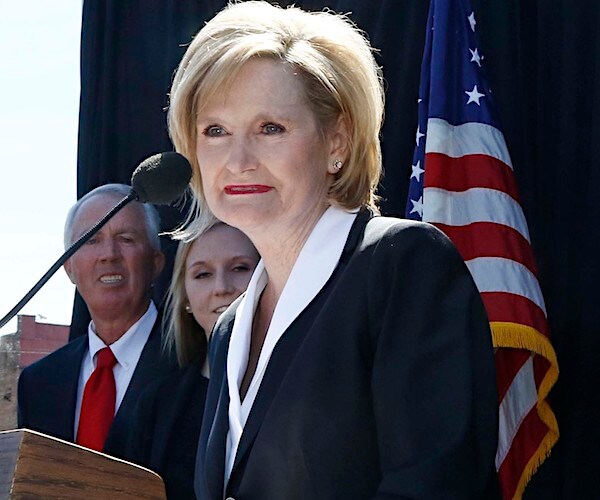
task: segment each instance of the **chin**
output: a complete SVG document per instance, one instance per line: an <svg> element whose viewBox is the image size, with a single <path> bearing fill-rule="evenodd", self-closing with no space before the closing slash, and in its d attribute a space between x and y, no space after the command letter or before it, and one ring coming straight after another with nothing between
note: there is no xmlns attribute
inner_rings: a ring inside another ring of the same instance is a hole
<svg viewBox="0 0 600 500"><path fill-rule="evenodd" d="M239 210L226 219L221 219L229 225L238 229L244 232L253 228L262 227L268 221L273 220L269 210L261 211L249 211Z"/></svg>
<svg viewBox="0 0 600 500"><path fill-rule="evenodd" d="M236 200L232 200L228 203L221 203L213 209L211 209L216 217L231 226L241 229L245 227L252 227L264 223L273 212L273 205L257 200L251 200L249 199L241 203ZM258 196L256 195L248 195L251 196Z"/></svg>

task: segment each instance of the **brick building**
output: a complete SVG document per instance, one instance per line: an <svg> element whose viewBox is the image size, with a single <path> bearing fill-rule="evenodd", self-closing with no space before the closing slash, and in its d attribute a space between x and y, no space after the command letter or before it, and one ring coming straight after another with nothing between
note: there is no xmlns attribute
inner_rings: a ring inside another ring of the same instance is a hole
<svg viewBox="0 0 600 500"><path fill-rule="evenodd" d="M36 322L35 316L19 315L17 332L0 337L0 430L15 429L17 424L16 412L17 404L17 382L22 369L62 346L68 342L69 326L40 323Z"/></svg>

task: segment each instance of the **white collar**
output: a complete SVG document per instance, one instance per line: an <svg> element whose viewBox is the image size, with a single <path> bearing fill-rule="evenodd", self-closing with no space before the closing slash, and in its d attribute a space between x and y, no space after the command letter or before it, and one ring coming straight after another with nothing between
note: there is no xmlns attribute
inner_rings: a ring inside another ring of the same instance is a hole
<svg viewBox="0 0 600 500"><path fill-rule="evenodd" d="M248 360L253 317L259 298L267 283L268 278L262 259L258 264L251 279L244 297L238 307L231 336L227 360L227 375L230 399L229 408L229 440L227 454L225 480L225 485L230 475L241 435L261 383L273 350L284 332L313 299L328 281L338 263L353 223L357 215L357 211L349 212L331 205L318 221L304 245L294 265L275 308L265 339L254 376L242 404L240 401L239 388L247 366Z"/></svg>
<svg viewBox="0 0 600 500"><path fill-rule="evenodd" d="M153 301L150 301L149 307L139 320L135 323L116 341L110 345L111 350L117 361L125 370L136 366L138 360L158 315L157 309ZM95 324L91 321L88 328L88 353L92 363L91 367L95 367L94 358L98 351L107 346L104 342L96 333ZM147 333L147 335L136 335L135 332L139 330Z"/></svg>

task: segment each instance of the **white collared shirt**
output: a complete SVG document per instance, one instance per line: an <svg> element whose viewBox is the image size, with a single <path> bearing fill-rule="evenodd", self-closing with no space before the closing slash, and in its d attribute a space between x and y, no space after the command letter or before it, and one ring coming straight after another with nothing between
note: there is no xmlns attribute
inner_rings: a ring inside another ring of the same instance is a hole
<svg viewBox="0 0 600 500"><path fill-rule="evenodd" d="M231 474L242 432L254 402L272 353L278 341L289 326L313 299L328 281L338 263L353 223L357 215L357 211L349 212L331 205L317 223L303 247L295 263L275 308L264 342L253 378L249 386L243 402L241 402L239 389L248 363L253 318L260 296L269 280L262 259L258 264L253 274L244 297L238 306L232 331L227 359L227 375L230 401L229 406L229 430L226 443L226 456L224 484L226 486Z"/></svg>
<svg viewBox="0 0 600 500"><path fill-rule="evenodd" d="M110 345L111 350L116 358L117 362L113 368L113 373L115 378L116 390L115 413L117 412L126 392L144 347L150 335L158 315L157 309L152 300L147 310L141 318L133 325L115 342ZM74 425L74 437L77 435L84 389L87 382L95 368L96 364L97 353L107 345L96 335L95 326L92 320L88 327L88 351L82 360L78 384L77 397Z"/></svg>

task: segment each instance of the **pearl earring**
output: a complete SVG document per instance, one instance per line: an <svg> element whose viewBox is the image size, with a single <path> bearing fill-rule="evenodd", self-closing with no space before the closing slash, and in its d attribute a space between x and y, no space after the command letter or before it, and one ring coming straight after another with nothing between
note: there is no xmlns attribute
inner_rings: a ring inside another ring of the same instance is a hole
<svg viewBox="0 0 600 500"><path fill-rule="evenodd" d="M188 313L192 313L192 310L190 304L186 304L184 310Z"/></svg>
<svg viewBox="0 0 600 500"><path fill-rule="evenodd" d="M340 160L338 159L333 162L333 167L336 172L339 172L341 169L343 165L343 162Z"/></svg>

